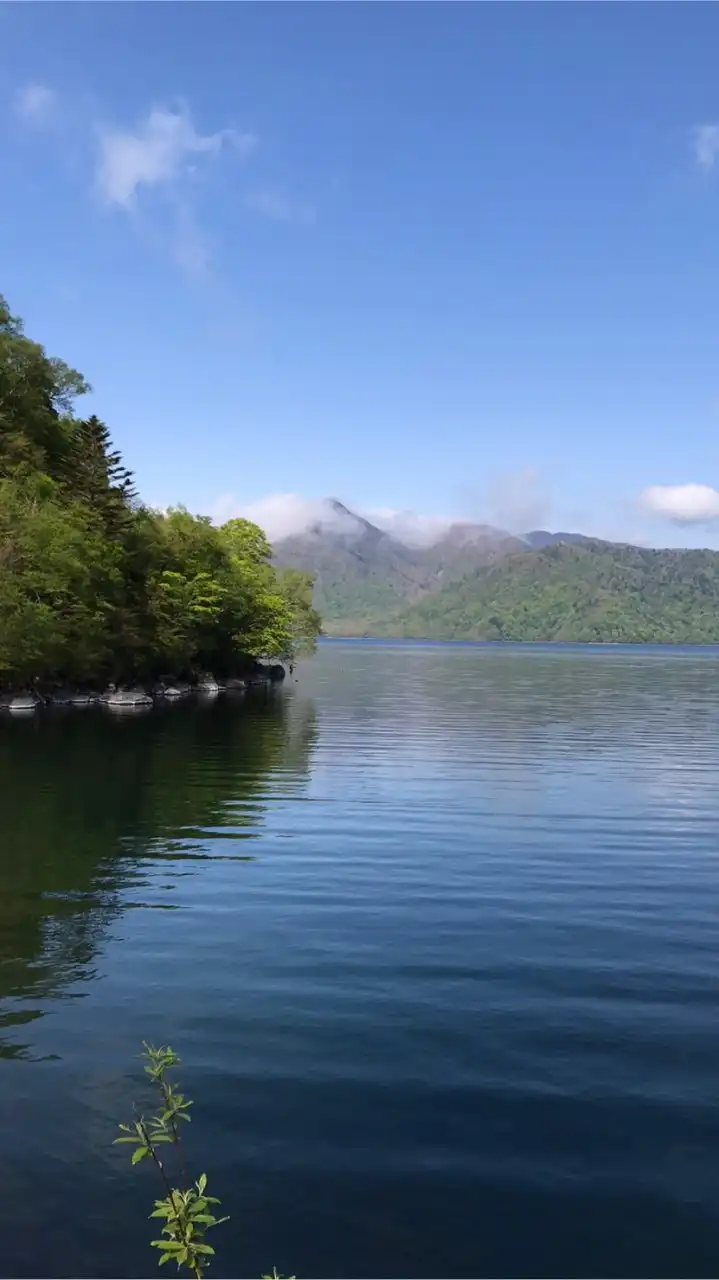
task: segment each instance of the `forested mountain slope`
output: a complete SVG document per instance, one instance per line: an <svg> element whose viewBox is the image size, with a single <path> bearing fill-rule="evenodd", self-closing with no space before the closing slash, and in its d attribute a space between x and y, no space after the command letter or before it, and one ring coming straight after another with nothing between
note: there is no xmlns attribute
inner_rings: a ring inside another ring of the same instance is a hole
<svg viewBox="0 0 719 1280"><path fill-rule="evenodd" d="M408 546L335 500L328 500L320 517L303 532L277 541L274 547L275 564L311 573L315 582L314 602L328 631L363 630L384 622L400 608L440 589L444 583L457 580L471 570L509 552L523 549L523 541L490 526L467 523L453 524L443 536L428 546Z"/></svg>
<svg viewBox="0 0 719 1280"><path fill-rule="evenodd" d="M704 550L659 550L590 540L573 544L558 543L507 557L474 572L397 613L377 629L377 634L444 639L475 639L527 641L719 643L719 552Z"/></svg>

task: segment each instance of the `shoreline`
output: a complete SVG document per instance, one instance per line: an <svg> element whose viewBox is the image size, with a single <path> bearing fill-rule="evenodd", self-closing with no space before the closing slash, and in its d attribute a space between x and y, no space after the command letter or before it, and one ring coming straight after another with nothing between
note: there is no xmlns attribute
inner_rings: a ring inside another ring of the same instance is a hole
<svg viewBox="0 0 719 1280"><path fill-rule="evenodd" d="M257 663L252 669L246 670L242 676L233 676L217 679L210 673L200 675L191 680L175 680L169 677L148 683L107 684L101 689L91 683L76 685L39 683L29 688L0 690L0 713L31 715L41 710L100 706L112 711L149 709L154 706L179 702L192 698L213 699L221 694L242 695L249 689L275 687L285 680L287 672L282 663L267 664Z"/></svg>

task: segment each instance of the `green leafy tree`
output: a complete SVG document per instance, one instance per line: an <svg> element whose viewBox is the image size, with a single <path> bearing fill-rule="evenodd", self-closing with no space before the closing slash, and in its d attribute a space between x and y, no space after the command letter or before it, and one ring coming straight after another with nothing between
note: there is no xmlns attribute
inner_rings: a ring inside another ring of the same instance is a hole
<svg viewBox="0 0 719 1280"><path fill-rule="evenodd" d="M67 424L75 398L90 389L82 376L61 360L48 357L41 345L26 338L20 318L12 315L4 298L0 294L0 474L6 474L19 466L44 471L57 478L64 468L69 452L69 432Z"/></svg>
<svg viewBox="0 0 719 1280"><path fill-rule="evenodd" d="M321 629L321 618L313 603L314 580L311 574L295 569L279 569L277 575L279 589L289 607L291 618L292 646L292 655L309 655L316 649L316 639Z"/></svg>
<svg viewBox="0 0 719 1280"><path fill-rule="evenodd" d="M119 681L217 668L218 674L231 674L259 658L292 659L299 647L310 648L320 622L300 581L280 580L271 563L271 549L263 532L247 520L233 520L219 530L209 519L178 508L165 513L152 511L138 503L131 474L111 440L109 429L96 415L80 419L73 414L75 399L88 389L82 376L31 340L0 297L0 685L15 687L38 681Z"/></svg>

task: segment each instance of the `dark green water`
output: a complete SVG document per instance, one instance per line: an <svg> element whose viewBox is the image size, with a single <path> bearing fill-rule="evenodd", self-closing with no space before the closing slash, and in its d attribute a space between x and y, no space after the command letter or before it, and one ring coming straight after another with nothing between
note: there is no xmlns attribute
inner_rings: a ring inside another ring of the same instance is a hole
<svg viewBox="0 0 719 1280"><path fill-rule="evenodd" d="M170 1041L184 1056L184 1081L197 1106L189 1149L199 1171L206 1167L232 1221L217 1232L214 1276L256 1276L273 1264L300 1277L563 1276L716 1276L719 1267L719 653L363 645L327 644L294 684L275 695L181 707L115 722L99 710L0 723L0 1091L2 1263L4 1276L143 1276L155 1271L147 1212L156 1189L151 1171L110 1146L116 1124L144 1094L136 1054L142 1037Z"/></svg>

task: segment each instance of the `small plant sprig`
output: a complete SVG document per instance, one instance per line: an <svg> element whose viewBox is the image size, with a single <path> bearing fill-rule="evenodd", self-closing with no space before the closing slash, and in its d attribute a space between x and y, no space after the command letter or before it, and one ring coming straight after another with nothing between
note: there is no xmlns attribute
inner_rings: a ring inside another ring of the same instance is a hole
<svg viewBox="0 0 719 1280"><path fill-rule="evenodd" d="M159 1089L161 1104L158 1114L146 1119L143 1114L131 1125L119 1125L121 1133L114 1143L133 1145L132 1165L150 1157L160 1174L166 1193L163 1199L156 1200L154 1210L150 1217L163 1220L160 1239L151 1241L152 1246L162 1250L158 1266L174 1260L179 1271L184 1269L199 1280L210 1265L209 1259L216 1252L205 1240L206 1231L229 1219L216 1217L211 1206L219 1205L220 1200L206 1194L207 1178L204 1172L194 1184L189 1181L180 1136L181 1123L190 1121L189 1109L193 1102L180 1094L166 1073L181 1063L178 1056L168 1045L157 1048L143 1041L146 1074ZM165 1162L160 1153L161 1144L170 1144L177 1159L181 1185L174 1188Z"/></svg>

